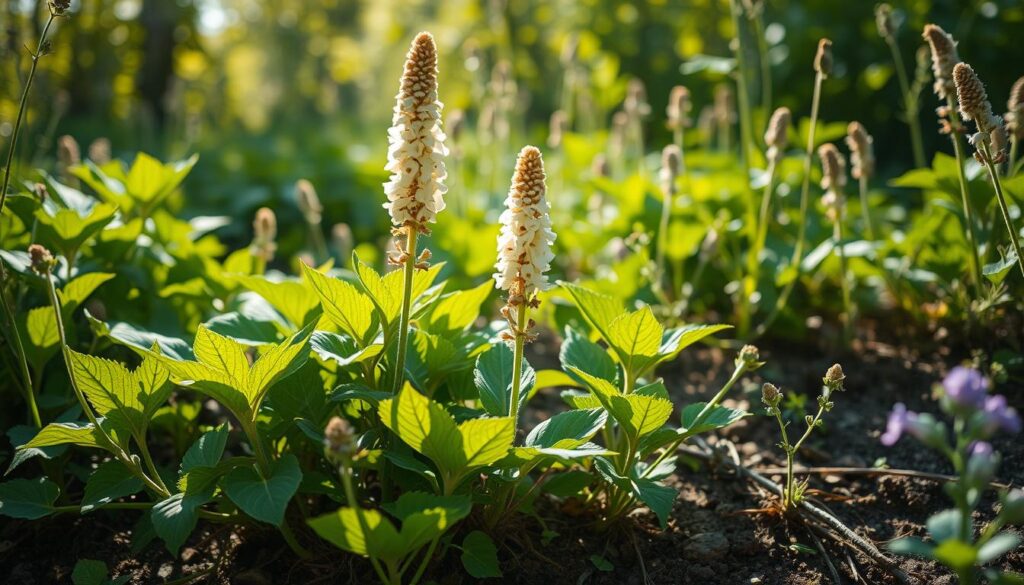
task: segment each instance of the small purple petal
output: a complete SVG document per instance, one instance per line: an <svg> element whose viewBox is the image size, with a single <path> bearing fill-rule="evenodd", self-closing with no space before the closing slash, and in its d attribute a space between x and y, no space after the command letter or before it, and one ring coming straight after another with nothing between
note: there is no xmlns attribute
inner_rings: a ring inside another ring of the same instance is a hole
<svg viewBox="0 0 1024 585"><path fill-rule="evenodd" d="M894 445L905 431L910 423L914 413L908 411L906 407L903 403L896 403L888 419L885 433L880 438L882 444L888 446Z"/></svg>
<svg viewBox="0 0 1024 585"><path fill-rule="evenodd" d="M972 368L957 366L950 371L944 379L942 384L947 398L957 405L965 407L982 408L984 404L988 388L988 381L980 371Z"/></svg>
<svg viewBox="0 0 1024 585"><path fill-rule="evenodd" d="M1009 433L1019 433L1022 429L1022 422L1017 412L1014 408L1008 406L1005 396L1001 395L994 395L989 397L985 400L983 408L987 423L991 427L993 431L997 428Z"/></svg>

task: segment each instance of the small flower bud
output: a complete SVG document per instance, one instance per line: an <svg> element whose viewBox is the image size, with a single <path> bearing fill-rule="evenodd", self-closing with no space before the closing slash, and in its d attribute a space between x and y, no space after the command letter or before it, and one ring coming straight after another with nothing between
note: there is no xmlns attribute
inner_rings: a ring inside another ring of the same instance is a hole
<svg viewBox="0 0 1024 585"><path fill-rule="evenodd" d="M994 450L990 443L983 441L977 441L968 448L969 456L962 480L969 485L976 487L984 486L990 482L994 476L999 464L999 455Z"/></svg>
<svg viewBox="0 0 1024 585"><path fill-rule="evenodd" d="M775 110L770 118L764 138L767 146L766 157L770 164L778 164L781 160L788 143L788 132L792 117L790 109L785 107L780 107Z"/></svg>
<svg viewBox="0 0 1024 585"><path fill-rule="evenodd" d="M941 100L945 100L948 95L953 95L955 88L953 77L953 70L955 65L960 62L954 39L940 27L934 24L929 24L924 27L922 36L928 43L931 53L932 71L935 79L933 90Z"/></svg>
<svg viewBox="0 0 1024 585"><path fill-rule="evenodd" d="M31 269L35 272L41 275L45 275L49 274L56 264L56 261L48 249L38 244L31 244L28 249L30 260Z"/></svg>
<svg viewBox="0 0 1024 585"><path fill-rule="evenodd" d="M758 348L752 345L744 345L739 352L734 364L738 367L743 367L748 371L752 371L757 369L764 364L760 360Z"/></svg>
<svg viewBox="0 0 1024 585"><path fill-rule="evenodd" d="M663 149L662 158L662 164L659 174L662 191L665 195L670 197L675 195L678 191L676 184L676 180L679 175L681 167L682 154L678 146L674 145L668 145Z"/></svg>
<svg viewBox="0 0 1024 585"><path fill-rule="evenodd" d="M354 429L346 419L336 416L331 418L325 429L324 438L325 452L327 457L335 462L342 463L350 462L356 451L356 445Z"/></svg>
<svg viewBox="0 0 1024 585"><path fill-rule="evenodd" d="M845 375L840 364L836 363L828 369L823 379L823 383L830 388L842 390L843 388L843 383L845 379Z"/></svg>
<svg viewBox="0 0 1024 585"><path fill-rule="evenodd" d="M70 7L70 0L51 0L48 4L50 10L52 14L59 16L63 15Z"/></svg>
<svg viewBox="0 0 1024 585"><path fill-rule="evenodd" d="M884 39L889 40L893 38L895 33L895 24L893 18L893 9L888 3L883 3L876 6L875 10L876 24L879 34Z"/></svg>
<svg viewBox="0 0 1024 585"><path fill-rule="evenodd" d="M989 386L988 381L979 369L957 366L950 371L942 381L943 395L953 406L968 409L979 409L984 406Z"/></svg>
<svg viewBox="0 0 1024 585"><path fill-rule="evenodd" d="M112 160L111 147L111 143L109 139L104 137L96 138L89 146L88 151L88 156L91 161L100 166L107 164Z"/></svg>
<svg viewBox="0 0 1024 585"><path fill-rule="evenodd" d="M852 167L851 173L854 178L871 178L875 172L875 159L873 147L873 139L859 122L851 122L848 127L846 142L850 150Z"/></svg>
<svg viewBox="0 0 1024 585"><path fill-rule="evenodd" d="M672 88L670 95L668 104L666 108L667 124L670 129L682 129L688 127L691 122L689 116L692 106L690 99L690 91L684 86L679 85Z"/></svg>
<svg viewBox="0 0 1024 585"><path fill-rule="evenodd" d="M323 208L316 191L311 182L305 179L301 179L296 182L295 189L295 195L298 206L300 210L307 222L312 225L320 225L322 218L322 214Z"/></svg>
<svg viewBox="0 0 1024 585"><path fill-rule="evenodd" d="M276 216L270 208L263 207L256 211L253 223L254 235L254 239L252 245L253 254L260 257L267 262L271 261L276 250L276 245L275 241L277 228Z"/></svg>
<svg viewBox="0 0 1024 585"><path fill-rule="evenodd" d="M819 42L814 61L814 70L825 78L831 75L833 69L832 46L832 41L826 38L822 38Z"/></svg>
<svg viewBox="0 0 1024 585"><path fill-rule="evenodd" d="M633 78L628 82L627 89L627 94L623 105L624 109L633 119L638 120L650 114L650 107L647 101L647 95L645 86L642 80L638 78Z"/></svg>
<svg viewBox="0 0 1024 585"><path fill-rule="evenodd" d="M774 385L770 383L764 383L762 387L762 403L770 410L778 407L783 395L781 391Z"/></svg>
<svg viewBox="0 0 1024 585"><path fill-rule="evenodd" d="M845 159L833 144L828 143L819 147L818 153L821 160L822 173L821 188L827 191L838 191L846 185Z"/></svg>

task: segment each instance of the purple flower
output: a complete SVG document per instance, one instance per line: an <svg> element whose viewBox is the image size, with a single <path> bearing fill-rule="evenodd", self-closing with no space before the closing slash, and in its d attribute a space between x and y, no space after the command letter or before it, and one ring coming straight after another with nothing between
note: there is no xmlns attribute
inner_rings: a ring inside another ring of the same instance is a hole
<svg viewBox="0 0 1024 585"><path fill-rule="evenodd" d="M945 392L945 396L956 405L965 407L982 408L987 394L988 382L982 373L976 369L958 366L950 371L942 382Z"/></svg>
<svg viewBox="0 0 1024 585"><path fill-rule="evenodd" d="M917 414L907 410L906 406L902 403L896 403L888 419L885 433L881 437L881 441L883 445L890 446L894 445L900 438L904 432L909 432L917 418Z"/></svg>
<svg viewBox="0 0 1024 585"><path fill-rule="evenodd" d="M991 444L984 441L976 441L970 445L968 449L969 455L964 476L966 479L975 484L984 484L991 480L995 473L998 463L998 456L995 455Z"/></svg>
<svg viewBox="0 0 1024 585"><path fill-rule="evenodd" d="M968 448L968 452L971 457L988 457L992 455L993 451L992 445L990 443L983 441L974 441Z"/></svg>
<svg viewBox="0 0 1024 585"><path fill-rule="evenodd" d="M997 428L1009 433L1019 433L1022 429L1022 422L1016 410L1012 407L1008 407L1006 397L1002 395L994 395L986 398L984 402L983 409L986 421L986 425L993 433Z"/></svg>

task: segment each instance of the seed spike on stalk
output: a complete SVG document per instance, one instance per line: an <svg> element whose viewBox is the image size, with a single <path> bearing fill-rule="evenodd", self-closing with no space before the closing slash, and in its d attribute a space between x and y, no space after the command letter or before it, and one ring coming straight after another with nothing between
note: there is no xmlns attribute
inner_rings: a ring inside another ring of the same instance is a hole
<svg viewBox="0 0 1024 585"><path fill-rule="evenodd" d="M773 113L770 119L764 138L767 147L766 154L767 161L777 164L782 158L784 152L788 144L788 131L792 118L791 111L785 107L779 107Z"/></svg>
<svg viewBox="0 0 1024 585"><path fill-rule="evenodd" d="M953 74L959 110L965 120L974 121L977 127L978 133L970 137L971 144L978 150L980 141L987 142L989 155L995 165L1005 162L1008 139L1002 118L993 114L992 107L983 84L969 64L960 62L954 67ZM980 151L975 156L982 162Z"/></svg>
<svg viewBox="0 0 1024 585"><path fill-rule="evenodd" d="M1024 139L1024 75L1013 84L1007 104L1008 110L1005 116L1007 129L1016 140L1020 140Z"/></svg>
<svg viewBox="0 0 1024 585"><path fill-rule="evenodd" d="M831 75L833 67L832 46L832 40L825 38L820 39L814 61L814 70L826 78Z"/></svg>
<svg viewBox="0 0 1024 585"><path fill-rule="evenodd" d="M954 95L955 89L953 78L953 69L960 60L957 52L955 39L936 24L929 24L924 27L922 36L927 42L931 51L932 69L935 80L933 90L943 101L949 95Z"/></svg>
<svg viewBox="0 0 1024 585"><path fill-rule="evenodd" d="M873 145L873 138L860 123L855 121L850 123L848 127L846 141L851 153L851 173L854 179L869 178L875 175L875 159Z"/></svg>

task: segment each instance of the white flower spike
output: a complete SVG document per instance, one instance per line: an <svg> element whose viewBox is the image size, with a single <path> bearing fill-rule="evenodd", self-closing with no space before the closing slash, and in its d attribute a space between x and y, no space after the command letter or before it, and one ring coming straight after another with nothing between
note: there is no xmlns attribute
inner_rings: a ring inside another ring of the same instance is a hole
<svg viewBox="0 0 1024 585"><path fill-rule="evenodd" d="M494 276L498 288L509 292L510 301L529 302L536 292L545 290L549 286L546 275L553 257L551 246L556 237L551 228L550 209L546 199L545 174L540 150L532 146L526 146L519 153L510 191L505 202L506 209L499 218L502 225L498 239L498 259Z"/></svg>

